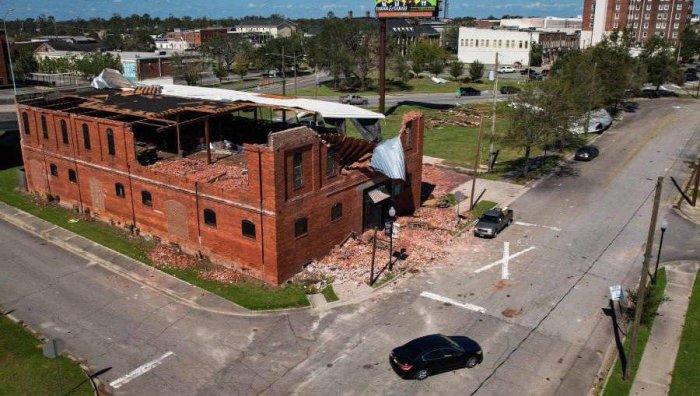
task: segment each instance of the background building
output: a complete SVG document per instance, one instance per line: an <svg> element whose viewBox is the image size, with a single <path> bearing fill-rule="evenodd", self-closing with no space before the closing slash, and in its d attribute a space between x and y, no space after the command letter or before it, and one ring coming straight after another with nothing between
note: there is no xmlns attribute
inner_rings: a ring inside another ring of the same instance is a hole
<svg viewBox="0 0 700 396"><path fill-rule="evenodd" d="M532 42L539 42L540 33L535 31L525 31L501 29L485 29L465 27L461 27L459 31L458 54L459 60L465 63L473 63L475 60L485 64L494 64L496 53L499 55L499 64L506 65L511 65L517 62L523 65L529 64L529 53Z"/></svg>
<svg viewBox="0 0 700 396"><path fill-rule="evenodd" d="M642 42L655 35L659 35L673 43L677 43L681 33L690 22L693 6L693 0L584 0L581 40L581 47L586 48L602 41L604 37L616 30L622 31L630 28L637 41Z"/></svg>

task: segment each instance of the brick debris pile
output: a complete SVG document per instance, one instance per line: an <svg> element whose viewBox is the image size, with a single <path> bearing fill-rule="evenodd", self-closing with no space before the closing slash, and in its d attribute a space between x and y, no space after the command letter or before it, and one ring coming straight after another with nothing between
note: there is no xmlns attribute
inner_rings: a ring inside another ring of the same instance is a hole
<svg viewBox="0 0 700 396"><path fill-rule="evenodd" d="M158 244L148 253L148 257L159 266L168 268L181 269L193 268L198 265L198 260L194 257L186 254L171 246L163 244Z"/></svg>
<svg viewBox="0 0 700 396"><path fill-rule="evenodd" d="M476 109L459 105L448 109L440 110L435 114L427 117L425 125L428 130L435 129L439 129L447 125L467 127L478 127L480 123L480 118L482 114Z"/></svg>
<svg viewBox="0 0 700 396"><path fill-rule="evenodd" d="M162 173L184 177L190 180L205 183L209 183L223 189L234 189L248 186L248 172L245 168L222 163L218 163L206 164L206 162L187 158L173 160L159 161L149 167L155 171Z"/></svg>
<svg viewBox="0 0 700 396"><path fill-rule="evenodd" d="M422 182L436 186L431 194L435 197L439 197L453 190L462 184L472 179L470 175L465 174L444 169L436 166L424 164L422 172Z"/></svg>

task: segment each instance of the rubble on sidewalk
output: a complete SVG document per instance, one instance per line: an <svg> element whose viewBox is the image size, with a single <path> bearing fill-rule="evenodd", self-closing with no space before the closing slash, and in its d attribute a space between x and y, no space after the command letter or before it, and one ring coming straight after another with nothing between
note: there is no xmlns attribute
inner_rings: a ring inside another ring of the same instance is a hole
<svg viewBox="0 0 700 396"><path fill-rule="evenodd" d="M157 244L148 254L149 259L161 267L180 269L193 268L198 264L198 260L194 257L186 254L171 246L163 244Z"/></svg>
<svg viewBox="0 0 700 396"><path fill-rule="evenodd" d="M471 176L466 174L444 169L437 166L424 164L422 172L422 182L435 186L432 192L432 195L437 198L453 190L471 179Z"/></svg>

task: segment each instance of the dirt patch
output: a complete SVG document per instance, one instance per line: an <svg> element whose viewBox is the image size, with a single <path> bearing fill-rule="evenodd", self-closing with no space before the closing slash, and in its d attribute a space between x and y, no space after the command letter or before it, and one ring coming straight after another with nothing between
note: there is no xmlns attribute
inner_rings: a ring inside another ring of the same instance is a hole
<svg viewBox="0 0 700 396"><path fill-rule="evenodd" d="M503 290L507 287L510 286L503 280L499 280L494 284L494 288L497 290Z"/></svg>
<svg viewBox="0 0 700 396"><path fill-rule="evenodd" d="M434 114L427 117L425 125L427 130L435 129L439 129L447 125L467 127L478 127L480 123L480 118L482 113L472 107L459 105L452 108L441 110Z"/></svg>
<svg viewBox="0 0 700 396"><path fill-rule="evenodd" d="M510 318L514 318L512 317L518 316L522 314L522 309L516 310L512 308L508 308L501 312L504 317Z"/></svg>

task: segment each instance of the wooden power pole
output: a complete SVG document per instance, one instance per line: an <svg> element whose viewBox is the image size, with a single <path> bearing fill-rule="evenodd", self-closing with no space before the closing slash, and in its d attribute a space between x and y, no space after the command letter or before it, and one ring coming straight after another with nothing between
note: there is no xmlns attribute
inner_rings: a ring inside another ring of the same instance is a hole
<svg viewBox="0 0 700 396"><path fill-rule="evenodd" d="M380 24L379 63L379 112L383 114L385 113L385 99L386 91L385 87L386 75L386 27L387 23L385 18L380 18L379 21Z"/></svg>
<svg viewBox="0 0 700 396"><path fill-rule="evenodd" d="M637 297L635 305L635 311L630 343L630 347L628 357L628 362L633 365L634 359L634 355L638 338L638 333L647 286L647 280L649 272L649 266L652 250L661 195L663 177L658 177L655 190L655 195L651 220L649 225L648 236L646 244L644 257L639 284L637 290ZM627 380L629 369L629 364L622 377Z"/></svg>
<svg viewBox="0 0 700 396"><path fill-rule="evenodd" d="M480 155L481 146L483 130L483 114L480 118L480 126L478 140L477 150L475 159L474 170L471 192L470 197L470 210L473 210L474 206L474 199L476 178L477 178Z"/></svg>

